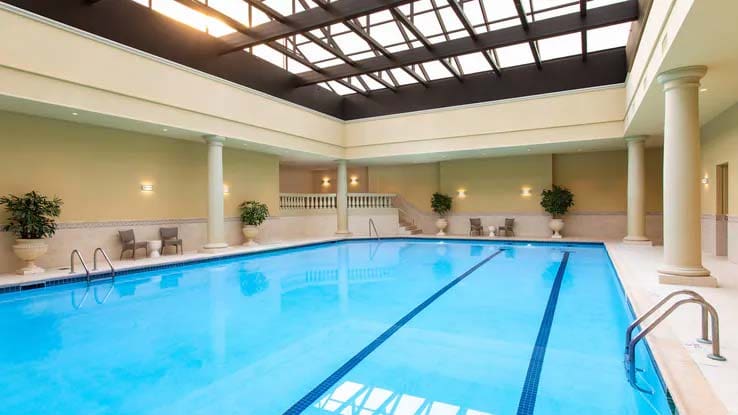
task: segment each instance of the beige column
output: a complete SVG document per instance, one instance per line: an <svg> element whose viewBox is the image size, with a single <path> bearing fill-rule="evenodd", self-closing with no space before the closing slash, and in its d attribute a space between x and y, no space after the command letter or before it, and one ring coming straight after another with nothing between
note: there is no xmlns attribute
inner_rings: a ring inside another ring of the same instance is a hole
<svg viewBox="0 0 738 415"><path fill-rule="evenodd" d="M625 138L628 148L628 172L627 195L627 235L624 239L624 243L651 245L651 242L646 235L645 230L646 211L645 172L645 143L646 137L639 136Z"/></svg>
<svg viewBox="0 0 738 415"><path fill-rule="evenodd" d="M709 286L716 286L717 282L702 265L701 250L701 228L700 161L699 82L706 72L706 68L701 66L674 69L660 74L657 79L663 86L665 94L663 192L664 263L659 270L660 283Z"/></svg>
<svg viewBox="0 0 738 415"><path fill-rule="evenodd" d="M347 164L346 160L339 160L337 171L337 197L336 201L337 217L337 228L336 235L350 235L348 227L348 217L347 174Z"/></svg>
<svg viewBox="0 0 738 415"><path fill-rule="evenodd" d="M208 145L208 224L207 243L203 247L201 251L206 252L217 252L225 249L229 246L225 243L224 230L224 204L223 181L223 170L222 151L225 138L220 136L208 135L203 137Z"/></svg>

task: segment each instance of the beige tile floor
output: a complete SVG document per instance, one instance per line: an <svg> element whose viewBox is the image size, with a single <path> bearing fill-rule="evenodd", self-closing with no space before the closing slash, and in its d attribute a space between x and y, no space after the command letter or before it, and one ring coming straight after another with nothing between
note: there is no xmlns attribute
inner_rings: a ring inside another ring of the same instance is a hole
<svg viewBox="0 0 738 415"><path fill-rule="evenodd" d="M697 291L716 307L720 315L722 354L729 359L725 362L716 362L705 358L710 346L695 342L699 332L699 309L694 305L688 305L674 313L662 327L649 336L649 341L672 392L682 415L716 415L725 414L738 415L738 264L732 263L723 258L705 256L704 263L719 280L720 288L688 287ZM605 241L623 283L637 313L642 313L668 293L685 287L659 284L656 271L662 257L662 247L653 247L626 245L616 241ZM206 254L195 252L188 252L180 256L169 255L156 258L142 258L135 260L112 261L116 269L126 269L249 252L257 252L334 240L341 238L312 238L280 241L251 247L236 246L218 254ZM27 276L0 273L0 287L70 277L68 269L58 270ZM566 242L598 241L585 238L567 238L559 241ZM552 240L550 239L517 237L513 238L497 238L503 240ZM84 275L79 266L75 275ZM465 238L462 236L446 236L452 238ZM417 237L433 237L428 235L417 235Z"/></svg>

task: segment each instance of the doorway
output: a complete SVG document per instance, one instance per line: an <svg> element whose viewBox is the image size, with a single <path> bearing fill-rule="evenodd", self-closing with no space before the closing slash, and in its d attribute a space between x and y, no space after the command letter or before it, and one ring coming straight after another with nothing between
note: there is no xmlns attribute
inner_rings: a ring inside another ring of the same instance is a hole
<svg viewBox="0 0 738 415"><path fill-rule="evenodd" d="M728 217L729 209L728 202L729 198L728 191L728 163L717 165L716 176L716 234L716 256L726 256L728 251Z"/></svg>

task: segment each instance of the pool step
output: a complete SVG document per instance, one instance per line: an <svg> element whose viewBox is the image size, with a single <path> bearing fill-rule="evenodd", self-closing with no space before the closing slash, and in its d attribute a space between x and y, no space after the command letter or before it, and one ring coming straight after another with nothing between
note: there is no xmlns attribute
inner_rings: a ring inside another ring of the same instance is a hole
<svg viewBox="0 0 738 415"><path fill-rule="evenodd" d="M400 220L400 225L399 234L402 235L414 235L421 234L422 230L420 229L415 225L408 223L404 221Z"/></svg>

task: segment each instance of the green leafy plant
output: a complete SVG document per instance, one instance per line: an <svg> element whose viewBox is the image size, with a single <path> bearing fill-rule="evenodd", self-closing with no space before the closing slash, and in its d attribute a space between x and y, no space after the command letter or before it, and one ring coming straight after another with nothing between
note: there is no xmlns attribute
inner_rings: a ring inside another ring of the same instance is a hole
<svg viewBox="0 0 738 415"><path fill-rule="evenodd" d="M443 217L451 210L452 204L452 198L448 195L436 192L432 195L431 202L431 206L432 210L440 216Z"/></svg>
<svg viewBox="0 0 738 415"><path fill-rule="evenodd" d="M258 226L264 222L268 218L269 214L268 208L266 204L255 201L245 201L239 207L241 212L240 214L241 220L244 225Z"/></svg>
<svg viewBox="0 0 738 415"><path fill-rule="evenodd" d="M9 195L4 197L0 197L0 205L4 205L9 215L6 224L1 228L5 231L12 232L20 239L39 239L53 236L56 229L56 224L55 220L60 214L60 210L63 203L58 197L50 199L41 194L32 191L22 196Z"/></svg>
<svg viewBox="0 0 738 415"><path fill-rule="evenodd" d="M552 189L547 189L543 190L541 195L542 197L540 204L544 209L547 212L552 215L553 218L559 218L567 213L570 207L574 205L574 195L566 188L555 185L553 185Z"/></svg>

